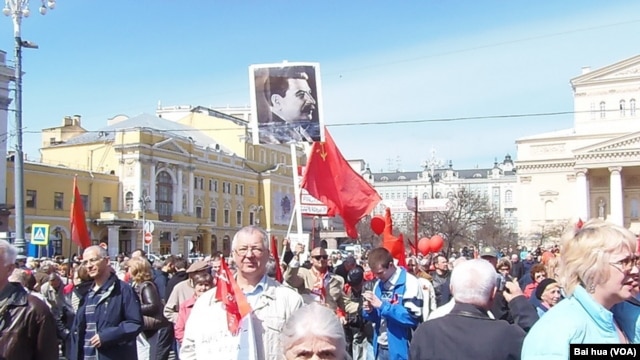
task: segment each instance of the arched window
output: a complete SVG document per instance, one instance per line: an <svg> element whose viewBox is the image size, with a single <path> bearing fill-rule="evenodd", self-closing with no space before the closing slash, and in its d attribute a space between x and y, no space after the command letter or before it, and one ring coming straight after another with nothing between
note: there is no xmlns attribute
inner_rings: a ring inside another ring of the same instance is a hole
<svg viewBox="0 0 640 360"><path fill-rule="evenodd" d="M620 116L623 117L625 116L626 109L626 105L625 100L620 100Z"/></svg>
<svg viewBox="0 0 640 360"><path fill-rule="evenodd" d="M211 245L211 253L213 254L218 251L218 247L217 238L215 234L212 234L210 239Z"/></svg>
<svg viewBox="0 0 640 360"><path fill-rule="evenodd" d="M604 101L603 101L601 102L600 103L600 117L601 119L606 117L606 105Z"/></svg>
<svg viewBox="0 0 640 360"><path fill-rule="evenodd" d="M422 193L422 199L424 200L429 199L429 196L427 192L423 192L425 193Z"/></svg>
<svg viewBox="0 0 640 360"><path fill-rule="evenodd" d="M222 251L224 256L227 257L230 255L231 249L231 238L228 236L230 235L224 235L223 240L223 246Z"/></svg>
<svg viewBox="0 0 640 360"><path fill-rule="evenodd" d="M547 200L544 205L544 216L545 220L553 220L555 215L554 212L555 211L553 201L549 200Z"/></svg>
<svg viewBox="0 0 640 360"><path fill-rule="evenodd" d="M507 203L511 203L513 200L513 194L511 190L507 190L505 193L505 202Z"/></svg>
<svg viewBox="0 0 640 360"><path fill-rule="evenodd" d="M173 184L172 179L169 173L165 171L161 171L156 178L156 210L158 214L160 220L171 220L173 211Z"/></svg>
<svg viewBox="0 0 640 360"><path fill-rule="evenodd" d="M125 195L125 203L126 211L129 212L133 211L133 193L131 192L127 192Z"/></svg>
<svg viewBox="0 0 640 360"><path fill-rule="evenodd" d="M440 199L442 196L441 192L436 192L435 197L436 199Z"/></svg>

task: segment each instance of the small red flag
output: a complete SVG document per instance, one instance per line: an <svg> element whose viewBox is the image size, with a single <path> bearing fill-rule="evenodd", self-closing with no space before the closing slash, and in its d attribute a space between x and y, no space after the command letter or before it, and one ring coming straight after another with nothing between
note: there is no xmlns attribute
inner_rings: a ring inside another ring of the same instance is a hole
<svg viewBox="0 0 640 360"><path fill-rule="evenodd" d="M402 233L397 237L393 236L392 231L392 223L391 212L388 207L385 211L385 227L382 234L383 238L383 247L391 253L392 257L398 260L398 265L406 268L406 260L404 239Z"/></svg>
<svg viewBox="0 0 640 360"><path fill-rule="evenodd" d="M86 222L82 200L77 184L77 176L75 176L73 186L73 195L70 214L70 218L71 240L83 249L91 246L91 243L87 227Z"/></svg>
<svg viewBox="0 0 640 360"><path fill-rule="evenodd" d="M237 284L223 257L221 259L221 267L218 273L218 280L216 286L215 299L223 303L227 314L227 321L228 329L234 336L237 335L240 329L240 322L242 318L251 312L251 308L244 294Z"/></svg>
<svg viewBox="0 0 640 360"><path fill-rule="evenodd" d="M328 206L328 216L339 215L343 218L346 232L350 238L357 238L358 234L355 226L361 218L370 213L381 200L381 198L374 188L352 168L342 155L325 127L325 142L314 142L307 163L301 186L305 189L314 197Z"/></svg>
<svg viewBox="0 0 640 360"><path fill-rule="evenodd" d="M275 274L277 282L283 283L283 276L282 271L280 265L280 261L278 253L277 237L273 236L271 238L271 253L275 261L276 265L276 274Z"/></svg>

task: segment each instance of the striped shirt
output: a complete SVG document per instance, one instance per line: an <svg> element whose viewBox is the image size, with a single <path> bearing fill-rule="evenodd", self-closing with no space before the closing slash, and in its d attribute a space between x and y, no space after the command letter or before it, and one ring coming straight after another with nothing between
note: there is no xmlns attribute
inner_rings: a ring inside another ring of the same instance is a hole
<svg viewBox="0 0 640 360"><path fill-rule="evenodd" d="M104 289L101 288L96 291L92 290L87 294L85 310L86 325L83 350L84 360L97 360L98 358L97 350L90 342L91 338L97 334L97 328L95 311L101 294Z"/></svg>

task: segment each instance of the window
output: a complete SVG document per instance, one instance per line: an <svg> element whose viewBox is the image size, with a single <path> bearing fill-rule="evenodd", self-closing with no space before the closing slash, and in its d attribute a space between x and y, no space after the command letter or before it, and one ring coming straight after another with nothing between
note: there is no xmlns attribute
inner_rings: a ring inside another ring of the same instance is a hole
<svg viewBox="0 0 640 360"><path fill-rule="evenodd" d="M639 212L639 206L638 199L631 199L630 208L630 217L636 219L638 218Z"/></svg>
<svg viewBox="0 0 640 360"><path fill-rule="evenodd" d="M422 195L422 199L424 200L429 199L429 196L427 192L424 192Z"/></svg>
<svg viewBox="0 0 640 360"><path fill-rule="evenodd" d="M26 202L25 206L28 208L36 208L37 204L37 191L35 190L26 190Z"/></svg>
<svg viewBox="0 0 640 360"><path fill-rule="evenodd" d="M224 209L223 215L224 217L224 224L228 226L230 221L229 216L230 218L230 210L228 209Z"/></svg>
<svg viewBox="0 0 640 360"><path fill-rule="evenodd" d="M194 177L194 189L196 189L197 191L198 187L198 177Z"/></svg>
<svg viewBox="0 0 640 360"><path fill-rule="evenodd" d="M511 190L507 190L505 193L505 202L507 203L511 203L513 200L513 195Z"/></svg>
<svg viewBox="0 0 640 360"><path fill-rule="evenodd" d="M218 251L218 249L217 238L215 234L212 234L210 239L211 245L211 252L212 254Z"/></svg>
<svg viewBox="0 0 640 360"><path fill-rule="evenodd" d="M253 212L249 212L249 225L255 225L255 213Z"/></svg>
<svg viewBox="0 0 640 360"><path fill-rule="evenodd" d="M229 235L224 235L223 240L223 244L222 251L224 256L227 257L230 255L231 249L231 239Z"/></svg>
<svg viewBox="0 0 640 360"><path fill-rule="evenodd" d="M223 182L223 187L222 192L228 194L232 193L231 192L231 183L229 182Z"/></svg>
<svg viewBox="0 0 640 360"><path fill-rule="evenodd" d="M156 179L156 210L158 213L159 220L171 220L173 211L173 184L171 176L167 171L161 171L158 175Z"/></svg>
<svg viewBox="0 0 640 360"><path fill-rule="evenodd" d="M126 211L133 211L133 193L131 192L127 192L125 195L125 201Z"/></svg>
<svg viewBox="0 0 640 360"><path fill-rule="evenodd" d="M242 227L242 211L238 210L237 212L236 210L236 226L240 227L241 225Z"/></svg>
<svg viewBox="0 0 640 360"><path fill-rule="evenodd" d="M590 108L591 120L595 120L596 116L596 114L595 103L591 102L593 103L590 103Z"/></svg>
<svg viewBox="0 0 640 360"><path fill-rule="evenodd" d="M620 100L620 116L623 117L625 116L626 107L625 100Z"/></svg>
<svg viewBox="0 0 640 360"><path fill-rule="evenodd" d="M240 184L236 184L235 187L235 194L238 195L244 195L244 185Z"/></svg>
<svg viewBox="0 0 640 360"><path fill-rule="evenodd" d="M600 103L600 118L602 119L606 117L606 105L604 101L603 101L601 102Z"/></svg>
<svg viewBox="0 0 640 360"><path fill-rule="evenodd" d="M436 192L435 197L437 199L441 198L442 197L441 192Z"/></svg>
<svg viewBox="0 0 640 360"><path fill-rule="evenodd" d="M217 221L217 209L215 208L210 208L210 221L215 224Z"/></svg>
<svg viewBox="0 0 640 360"><path fill-rule="evenodd" d="M217 180L211 179L209 179L209 191L212 191L217 192L218 190L218 185Z"/></svg>
<svg viewBox="0 0 640 360"><path fill-rule="evenodd" d="M60 192L55 192L54 195L54 209L57 210L61 210L63 209L64 199L64 193Z"/></svg>
<svg viewBox="0 0 640 360"><path fill-rule="evenodd" d="M103 209L102 211L106 212L110 212L112 207L111 201L111 197L103 197Z"/></svg>
<svg viewBox="0 0 640 360"><path fill-rule="evenodd" d="M89 208L89 200L88 195L81 195L81 199L83 206L83 208L86 212Z"/></svg>
<svg viewBox="0 0 640 360"><path fill-rule="evenodd" d="M195 214L196 218L201 218L203 217L202 208L201 206L196 206L195 209Z"/></svg>
<svg viewBox="0 0 640 360"><path fill-rule="evenodd" d="M635 116L636 114L636 103L635 99L631 99L630 102L629 111L630 109L630 116Z"/></svg>

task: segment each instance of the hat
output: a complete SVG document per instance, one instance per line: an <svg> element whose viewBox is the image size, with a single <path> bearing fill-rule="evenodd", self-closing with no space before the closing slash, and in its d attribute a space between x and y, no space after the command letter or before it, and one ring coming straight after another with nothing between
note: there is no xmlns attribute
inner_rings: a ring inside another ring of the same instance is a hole
<svg viewBox="0 0 640 360"><path fill-rule="evenodd" d="M347 277L347 281L349 285L353 286L357 286L361 284L364 278L364 272L361 268L357 267L355 267L348 272Z"/></svg>
<svg viewBox="0 0 640 360"><path fill-rule="evenodd" d="M27 259L28 258L24 255L20 254L16 256L16 261L26 261Z"/></svg>
<svg viewBox="0 0 640 360"><path fill-rule="evenodd" d="M497 252L495 248L491 246L486 246L481 248L479 253L479 257L489 256L497 258Z"/></svg>
<svg viewBox="0 0 640 360"><path fill-rule="evenodd" d="M203 260L199 260L190 265L186 272L189 273L193 273L208 269L210 266L209 262Z"/></svg>
<svg viewBox="0 0 640 360"><path fill-rule="evenodd" d="M544 292L548 286L552 284L557 283L555 279L549 278L545 278L537 286L535 294L537 299L542 300L541 297Z"/></svg>

